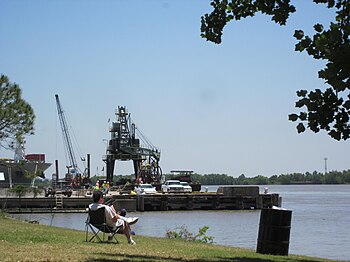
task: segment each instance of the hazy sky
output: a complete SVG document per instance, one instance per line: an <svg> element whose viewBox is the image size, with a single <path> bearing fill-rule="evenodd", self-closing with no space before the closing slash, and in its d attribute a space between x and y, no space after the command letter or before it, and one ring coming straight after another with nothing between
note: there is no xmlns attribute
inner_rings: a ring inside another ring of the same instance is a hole
<svg viewBox="0 0 350 262"><path fill-rule="evenodd" d="M105 165L102 160L106 144L103 140L109 138L109 126L108 119L115 120L114 112L118 106L126 106L137 126L153 144L161 149L161 165L164 174L174 170L192 170L201 174L220 173L236 176L277 175L295 172L324 172L326 156L329 170L349 170L349 141L335 141L323 132L315 134L310 131L297 135L295 124L288 121L288 114L298 112L294 107L297 100L296 91L302 89L326 88L316 73L323 65L305 54L293 51L296 40L293 35L295 29L304 29L307 34L313 34L313 24L324 21L328 25L333 16L323 5L317 5L305 0L293 1L298 11L289 18L287 26L282 27L272 22L270 17L261 15L238 22L232 22L225 28L222 45L217 45L200 38L200 17L211 10L210 1L200 0L158 0L140 1L102 0L98 1L0 0L0 73L7 75L11 81L19 84L23 91L23 98L34 107L36 116L35 135L27 138L26 153L45 153L48 161L54 163L55 159L59 160L61 178L67 165L54 95L59 95L66 116L77 140L81 151L76 151L76 156L91 154L92 176ZM129 174L133 172L132 161L116 163L115 173ZM54 164L45 174L50 178L54 170ZM1 149L0 156L14 155Z"/></svg>

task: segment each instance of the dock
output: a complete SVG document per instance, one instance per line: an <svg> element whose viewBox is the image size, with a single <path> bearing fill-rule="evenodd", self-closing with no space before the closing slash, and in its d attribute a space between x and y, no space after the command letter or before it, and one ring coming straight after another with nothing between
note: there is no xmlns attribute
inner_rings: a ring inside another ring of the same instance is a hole
<svg viewBox="0 0 350 262"><path fill-rule="evenodd" d="M245 210L260 209L275 206L281 206L281 197L276 193L259 193L259 186L224 186L219 188L217 192L172 193L163 193L144 195L121 194L123 195L113 194L107 196L106 200L113 199L113 204L117 210L124 208L131 212L182 210ZM86 209L92 201L92 197L78 196L67 197L65 196L54 197L23 197L20 199L17 197L0 197L0 208L5 211L11 213L51 213L86 212Z"/></svg>
<svg viewBox="0 0 350 262"><path fill-rule="evenodd" d="M180 210L235 210L256 209L260 209L275 206L279 206L280 203L278 194L262 194L255 197L245 196L228 196L218 193L205 193L201 194L178 194L156 195L142 195L138 196L136 204L136 211L157 211Z"/></svg>

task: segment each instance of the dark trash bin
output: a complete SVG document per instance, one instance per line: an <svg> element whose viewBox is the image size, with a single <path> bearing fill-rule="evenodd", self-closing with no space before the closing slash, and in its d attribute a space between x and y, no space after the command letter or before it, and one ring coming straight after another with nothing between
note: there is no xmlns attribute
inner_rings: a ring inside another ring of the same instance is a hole
<svg viewBox="0 0 350 262"><path fill-rule="evenodd" d="M292 211L284 209L278 208L267 208L261 210L259 229L257 247L257 253L266 254L279 255L288 256L291 224Z"/></svg>

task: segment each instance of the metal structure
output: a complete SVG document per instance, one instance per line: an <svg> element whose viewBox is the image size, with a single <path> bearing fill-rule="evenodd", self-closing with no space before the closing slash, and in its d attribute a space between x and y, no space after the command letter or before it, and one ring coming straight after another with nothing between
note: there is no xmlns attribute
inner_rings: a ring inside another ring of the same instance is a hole
<svg viewBox="0 0 350 262"><path fill-rule="evenodd" d="M160 151L149 142L136 126L135 124L131 122L130 116L125 107L119 107L115 114L116 114L117 121L112 123L110 130L110 139L107 147L106 154L103 158L103 160L106 164L106 177L107 181L113 182L113 176L115 164L115 160L119 160L123 161L132 160L135 174L135 181L141 181L145 183L159 183L161 179L162 173L159 163L160 159ZM136 137L136 132L138 132L140 138ZM140 139L143 144L142 146L140 143Z"/></svg>
<svg viewBox="0 0 350 262"><path fill-rule="evenodd" d="M70 136L68 127L64 113L59 98L60 97L56 94L55 96L58 113L59 118L63 136L64 141L64 145L66 150L67 155L69 159L69 164L70 164L67 168L66 180L71 180L73 188L74 187L80 187L82 183L82 179L81 172L78 167L73 147L72 141Z"/></svg>

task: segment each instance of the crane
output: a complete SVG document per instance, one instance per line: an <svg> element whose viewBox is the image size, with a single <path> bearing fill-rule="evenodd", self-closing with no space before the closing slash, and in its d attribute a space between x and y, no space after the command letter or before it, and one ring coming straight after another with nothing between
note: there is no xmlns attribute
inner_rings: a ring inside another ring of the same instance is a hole
<svg viewBox="0 0 350 262"><path fill-rule="evenodd" d="M119 106L116 112L117 121L112 123L110 130L111 137L108 143L106 154L103 158L103 160L106 164L106 180L113 183L113 175L115 164L115 160L122 160L120 161L132 160L133 162L136 180L141 180L146 183L156 183L160 182L162 173L159 163L160 159L160 151L151 144L131 120L126 108L126 107ZM144 145L140 146L140 139L135 136L137 131Z"/></svg>
<svg viewBox="0 0 350 262"><path fill-rule="evenodd" d="M78 167L75 155L73 148L73 146L69 132L68 126L66 120L59 98L58 94L55 95L55 96L58 113L59 118L63 136L65 149L69 159L70 166L67 166L68 172L66 176L66 179L68 179L72 181L72 186L75 187L80 187L82 183L82 180L81 173Z"/></svg>

